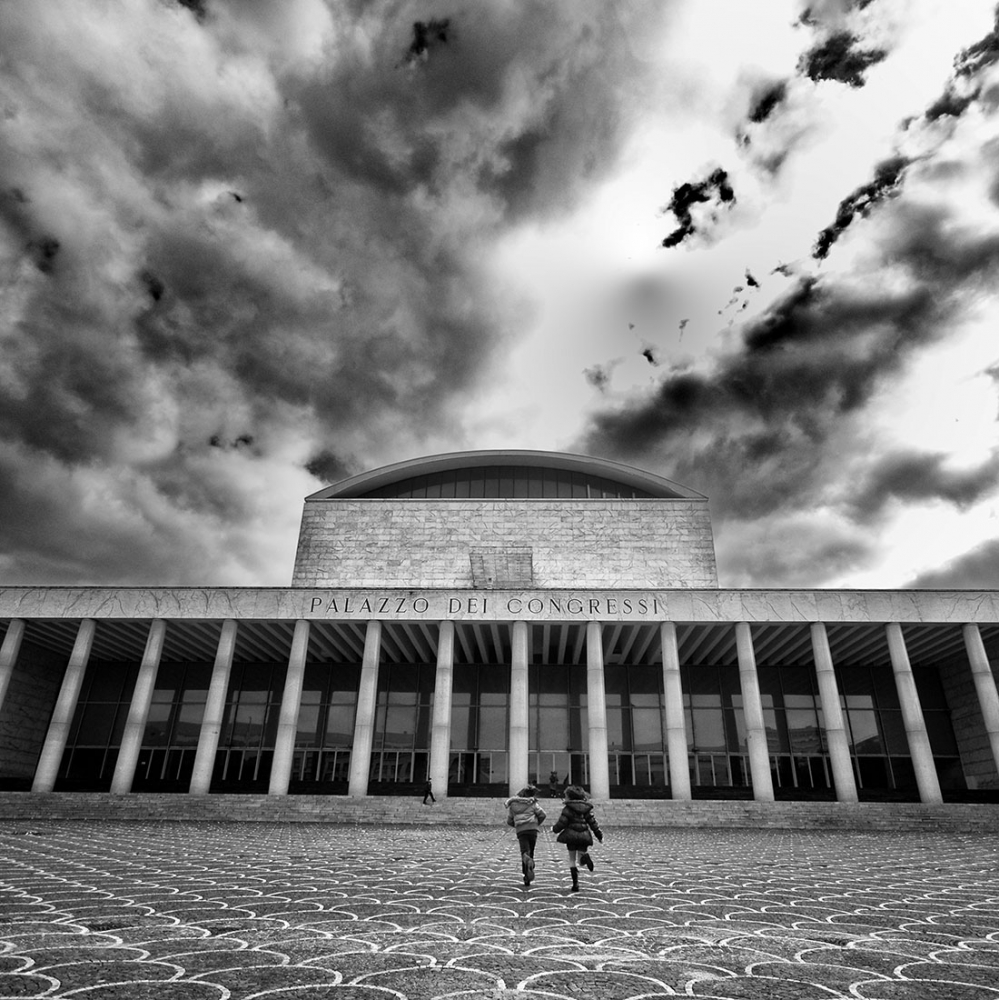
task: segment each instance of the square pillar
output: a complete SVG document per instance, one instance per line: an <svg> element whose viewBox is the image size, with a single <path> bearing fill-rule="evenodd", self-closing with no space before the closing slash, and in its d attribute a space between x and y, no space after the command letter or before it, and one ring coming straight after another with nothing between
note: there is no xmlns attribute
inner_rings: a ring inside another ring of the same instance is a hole
<svg viewBox="0 0 999 1000"><path fill-rule="evenodd" d="M434 797L438 799L446 797L449 771L455 626L452 621L443 621L439 625L430 754L430 779Z"/></svg>
<svg viewBox="0 0 999 1000"><path fill-rule="evenodd" d="M95 632L95 621L88 619L81 621L42 749L32 786L32 792L51 792L55 784L88 662Z"/></svg>
<svg viewBox="0 0 999 1000"><path fill-rule="evenodd" d="M858 794L850 750L850 745L843 713L825 623L817 622L811 625L811 639L821 706L837 801L844 802L858 802Z"/></svg>
<svg viewBox="0 0 999 1000"><path fill-rule="evenodd" d="M963 628L963 636L985 729L987 734L994 764L999 775L999 694L978 626L974 624L965 624Z"/></svg>
<svg viewBox="0 0 999 1000"><path fill-rule="evenodd" d="M268 792L271 795L286 795L289 787L293 761L305 668L307 660L310 629L310 623L306 620L296 620L281 704Z"/></svg>
<svg viewBox="0 0 999 1000"><path fill-rule="evenodd" d="M596 799L608 799L610 795L609 782L608 743L606 715L606 699L602 637L602 625L598 622L588 622L586 630L587 674L587 720L589 736L589 762L590 794Z"/></svg>
<svg viewBox="0 0 999 1000"><path fill-rule="evenodd" d="M110 788L112 793L121 794L128 793L131 789L145 731L159 665L166 634L166 621L157 618L151 624L133 693Z"/></svg>
<svg viewBox="0 0 999 1000"><path fill-rule="evenodd" d="M382 625L380 621L369 621L366 627L361 674L359 684L353 744L351 752L348 797L364 797L367 793L373 744Z"/></svg>
<svg viewBox="0 0 999 1000"><path fill-rule="evenodd" d="M230 619L223 622L218 644L198 742L189 792L193 794L207 794L210 788L223 722L226 698L233 659L238 626L235 620Z"/></svg>
<svg viewBox="0 0 999 1000"><path fill-rule="evenodd" d="M736 642L747 737L747 742L754 799L758 801L771 802L775 800L767 736L751 632L749 623L741 622L736 624Z"/></svg>
<svg viewBox="0 0 999 1000"><path fill-rule="evenodd" d="M679 657L675 623L665 622L660 624L665 707L666 745L670 778L671 797L676 800L689 801L692 797Z"/></svg>
<svg viewBox="0 0 999 1000"><path fill-rule="evenodd" d="M509 743L509 794L513 795L529 783L529 675L528 668L529 630L526 621L513 622L511 634L511 673Z"/></svg>
<svg viewBox="0 0 999 1000"><path fill-rule="evenodd" d="M0 709L2 709L5 698L16 663L25 629L25 622L21 619L12 619L9 624L0 650Z"/></svg>
<svg viewBox="0 0 999 1000"><path fill-rule="evenodd" d="M898 623L889 623L886 627L888 647L908 743L921 803L938 804L943 801L938 778L919 699L901 628Z"/></svg>

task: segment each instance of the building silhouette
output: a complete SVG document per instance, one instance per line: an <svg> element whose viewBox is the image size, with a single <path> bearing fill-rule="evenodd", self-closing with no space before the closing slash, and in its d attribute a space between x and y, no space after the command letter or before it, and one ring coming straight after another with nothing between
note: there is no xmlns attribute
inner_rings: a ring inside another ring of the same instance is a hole
<svg viewBox="0 0 999 1000"><path fill-rule="evenodd" d="M2 587L0 593L0 786L5 790L347 795L410 794L429 779L437 796L505 795L530 781L583 784L596 798L908 800L999 800L999 701L993 667L999 645L999 594L993 592L719 589L707 498L676 483L618 463L547 451L471 451L399 463L331 485L306 499L290 588Z"/></svg>

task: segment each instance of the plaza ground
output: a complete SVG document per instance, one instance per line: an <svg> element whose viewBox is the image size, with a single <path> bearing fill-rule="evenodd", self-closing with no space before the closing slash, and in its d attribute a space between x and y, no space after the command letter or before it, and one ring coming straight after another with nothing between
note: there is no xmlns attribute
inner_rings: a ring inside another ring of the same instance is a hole
<svg viewBox="0 0 999 1000"><path fill-rule="evenodd" d="M0 997L76 997L88 1000L249 1000L498 998L624 1000L679 995L707 998L825 998L959 1000L999 996L999 841L990 833L613 828L594 852L596 871L581 873L582 892L571 894L565 851L546 830L538 842L536 883L523 887L514 839L499 813L493 826L374 826L325 824L19 820L0 822Z"/></svg>

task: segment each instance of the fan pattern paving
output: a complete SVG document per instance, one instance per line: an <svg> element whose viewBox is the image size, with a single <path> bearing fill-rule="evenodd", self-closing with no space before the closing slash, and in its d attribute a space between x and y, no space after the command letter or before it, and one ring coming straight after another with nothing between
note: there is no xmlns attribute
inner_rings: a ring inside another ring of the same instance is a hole
<svg viewBox="0 0 999 1000"><path fill-rule="evenodd" d="M596 872L581 872L582 891L572 895L565 853L546 830L539 839L536 882L523 886L515 843L498 810L484 802L482 818L496 820L493 827L379 827L291 824L88 822L0 823L0 998L78 998L82 1000L391 1000L474 1000L629 1000L679 995L722 1000L849 997L866 1000L999 998L999 845L993 836L742 830L616 830L608 821L606 842L595 851Z"/></svg>

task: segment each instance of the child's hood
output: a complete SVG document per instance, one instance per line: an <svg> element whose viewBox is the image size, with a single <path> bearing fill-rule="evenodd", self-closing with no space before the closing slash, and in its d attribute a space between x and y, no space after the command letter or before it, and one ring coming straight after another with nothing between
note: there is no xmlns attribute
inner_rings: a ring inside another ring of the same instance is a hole
<svg viewBox="0 0 999 1000"><path fill-rule="evenodd" d="M570 800L565 803L565 808L580 815L584 815L592 810L593 806L588 802L580 800Z"/></svg>
<svg viewBox="0 0 999 1000"><path fill-rule="evenodd" d="M513 796L505 801L504 805L508 808L513 804L520 804L529 805L535 802L537 800L532 797Z"/></svg>

